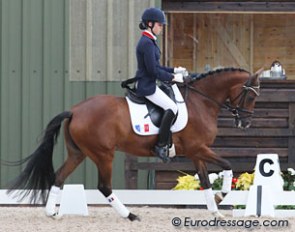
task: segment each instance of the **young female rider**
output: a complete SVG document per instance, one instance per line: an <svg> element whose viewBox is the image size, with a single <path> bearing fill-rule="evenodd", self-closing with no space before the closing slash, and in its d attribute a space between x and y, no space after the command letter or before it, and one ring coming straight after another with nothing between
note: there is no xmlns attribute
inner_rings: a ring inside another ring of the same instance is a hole
<svg viewBox="0 0 295 232"><path fill-rule="evenodd" d="M183 74L186 73L186 69L181 67L175 68L161 66L159 62L160 58L160 50L156 43L156 37L162 32L163 26L166 22L164 13L159 8L148 8L143 13L139 27L143 31L142 36L139 41L136 48L137 63L138 63L136 75L137 80L136 87L137 94L144 97L165 110L159 131L158 140L154 148L154 153L166 163L168 160L170 128L177 112L177 106L156 84L156 80L175 82L183 82Z"/></svg>

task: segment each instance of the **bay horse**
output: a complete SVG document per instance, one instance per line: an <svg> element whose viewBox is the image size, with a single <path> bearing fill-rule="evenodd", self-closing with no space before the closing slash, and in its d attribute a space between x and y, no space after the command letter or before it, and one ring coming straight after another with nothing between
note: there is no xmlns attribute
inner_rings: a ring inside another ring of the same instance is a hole
<svg viewBox="0 0 295 232"><path fill-rule="evenodd" d="M23 197L29 193L33 202L40 201L46 202L45 211L48 216L56 216L56 203L58 194L65 180L87 156L96 164L99 179L97 188L105 196L112 207L123 217L132 221L139 219L136 215L130 212L120 201L112 191L112 164L116 150L144 157L153 156L152 150L157 140L156 135L146 136L141 136L134 133L131 124L128 106L125 98L108 95L96 95L74 106L68 111L63 112L54 117L48 124L39 146L32 154L17 164L21 165L26 162L26 166L19 176L14 179L8 189L8 193L16 191L16 196ZM256 99L259 94L259 75L262 71L262 68L253 75L246 71L238 68L224 68L203 74L199 77L178 85L187 105L188 113L188 122L185 128L177 133L173 133L173 140L177 154L182 154L191 159L198 173L204 192L208 209L216 216L222 217L218 210L208 176L207 163L212 163L221 167L224 171L222 191L225 194L230 191L232 172L230 163L213 152L210 148L214 141L217 134L217 120L220 109L225 108L231 112L235 120L236 127L246 128L250 126ZM53 154L53 148L57 140L62 123L64 128L65 142L68 154L67 158L60 168L55 172L53 166L52 158Z"/></svg>

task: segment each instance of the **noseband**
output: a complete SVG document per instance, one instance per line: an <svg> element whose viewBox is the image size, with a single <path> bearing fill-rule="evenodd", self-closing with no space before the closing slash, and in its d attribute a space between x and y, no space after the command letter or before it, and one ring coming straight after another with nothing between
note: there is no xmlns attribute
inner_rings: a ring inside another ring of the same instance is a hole
<svg viewBox="0 0 295 232"><path fill-rule="evenodd" d="M253 111L250 111L243 108L241 107L243 106L247 96L249 92L253 92L256 96L259 96L259 92L260 86L251 86L246 83L243 87L243 89L239 95L238 93L238 96L234 98L233 102L234 102L239 98L240 98L239 102L236 107L232 107L232 106L228 104L224 104L227 110L231 111L231 112L237 123L240 124L240 121L243 119L252 117L254 113Z"/></svg>
<svg viewBox="0 0 295 232"><path fill-rule="evenodd" d="M242 91L234 98L233 102L234 102L240 98L239 102L237 106L233 106L228 103L224 103L222 104L217 101L214 99L208 96L189 84L190 83L185 83L184 85L186 89L185 98L186 99L188 95L188 89L193 91L210 100L216 104L221 108L223 108L231 112L236 121L236 122L240 122L242 118L243 119L251 117L255 113L252 111L250 111L244 108L242 108L249 92L253 92L256 96L259 96L260 85L255 86L251 86L248 82L250 81L248 80L243 87Z"/></svg>

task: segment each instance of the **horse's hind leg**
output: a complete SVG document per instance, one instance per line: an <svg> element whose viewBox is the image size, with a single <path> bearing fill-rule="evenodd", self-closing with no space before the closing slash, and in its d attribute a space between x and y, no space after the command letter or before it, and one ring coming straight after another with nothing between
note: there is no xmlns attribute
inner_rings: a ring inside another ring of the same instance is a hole
<svg viewBox="0 0 295 232"><path fill-rule="evenodd" d="M67 160L64 163L57 171L56 174L54 185L52 186L51 187L45 208L47 217L48 216L55 216L57 212L56 211L56 206L57 198L60 192L60 188L63 184L65 180L75 169L85 158L85 157L82 153L76 154L69 153Z"/></svg>
<svg viewBox="0 0 295 232"><path fill-rule="evenodd" d="M136 220L140 220L139 219L136 215L132 214L118 198L112 191L111 183L112 173L112 163L113 159L112 156L106 156L106 155L101 159L94 162L96 163L98 170L99 174L99 178L98 189L106 198L109 203L123 218L127 218L132 221Z"/></svg>
<svg viewBox="0 0 295 232"><path fill-rule="evenodd" d="M45 209L48 216L55 216L56 214L56 206L57 198L60 192L60 188L63 184L65 180L86 157L73 142L68 132L67 122L66 124L65 131L65 137L66 145L68 152L68 156L66 160L62 166L56 171L55 176L55 180L54 184L51 188L48 197Z"/></svg>

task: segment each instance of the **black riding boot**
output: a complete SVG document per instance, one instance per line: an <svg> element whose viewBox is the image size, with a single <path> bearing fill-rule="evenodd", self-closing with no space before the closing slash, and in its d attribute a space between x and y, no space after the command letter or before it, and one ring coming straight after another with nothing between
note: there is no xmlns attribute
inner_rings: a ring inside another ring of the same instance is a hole
<svg viewBox="0 0 295 232"><path fill-rule="evenodd" d="M170 110L165 111L162 119L159 131L158 140L158 141L154 149L154 151L159 158L160 158L166 163L170 161L170 159L168 156L169 150L170 130L172 123L175 117L175 115L172 110L168 109Z"/></svg>

